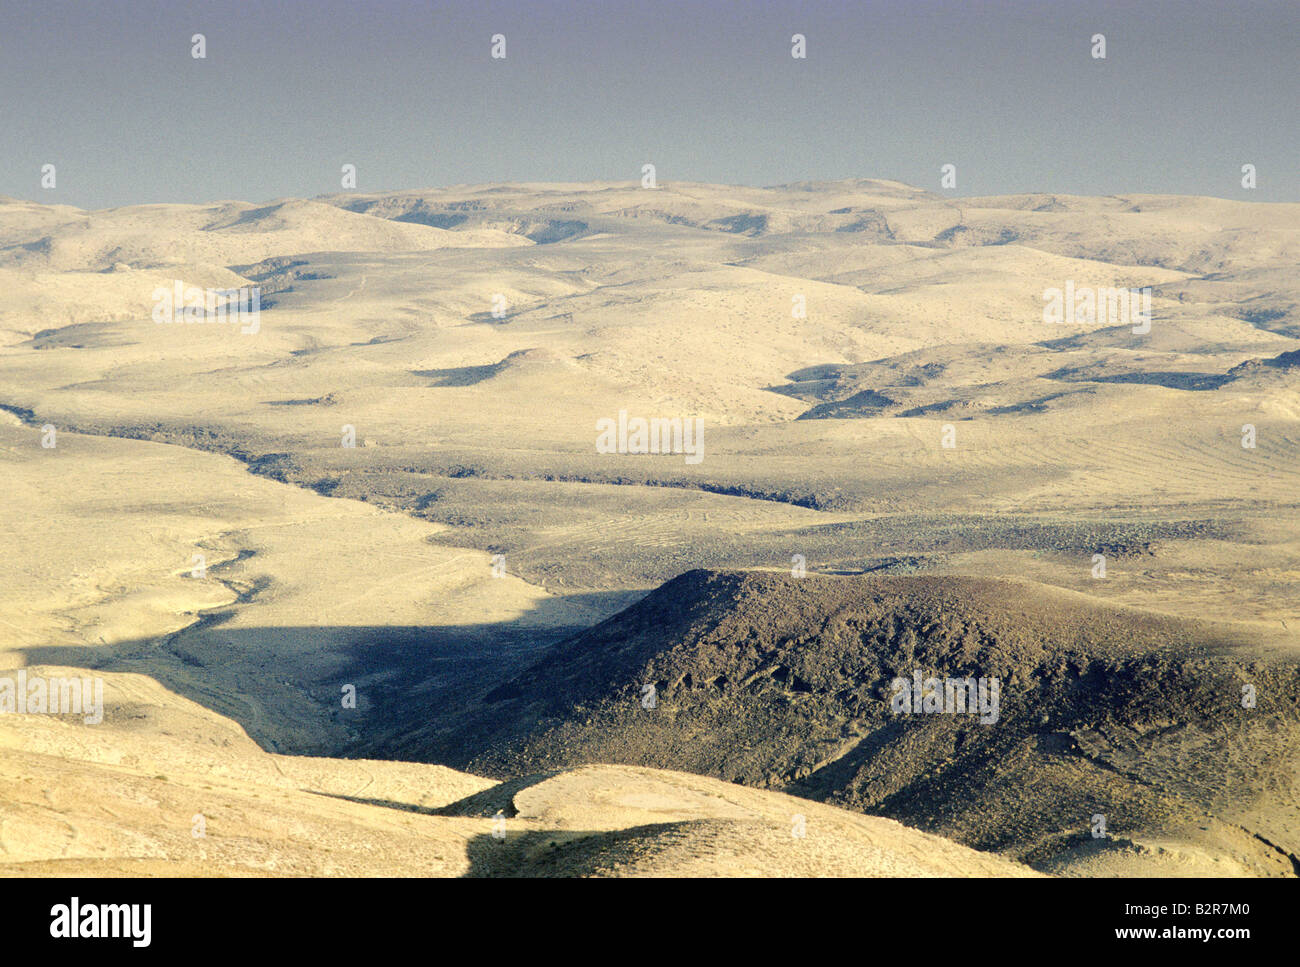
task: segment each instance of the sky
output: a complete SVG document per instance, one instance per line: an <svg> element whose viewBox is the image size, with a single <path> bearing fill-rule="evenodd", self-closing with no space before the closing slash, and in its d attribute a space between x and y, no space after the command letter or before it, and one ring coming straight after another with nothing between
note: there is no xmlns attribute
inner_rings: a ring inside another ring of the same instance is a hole
<svg viewBox="0 0 1300 967"><path fill-rule="evenodd" d="M675 180L754 185L860 177L894 179L939 192L942 165L956 165L955 196L1031 192L1200 194L1251 201L1300 201L1300 3L1295 0L1108 0L999 2L974 0L693 0L421 0L277 0L85 0L0 0L0 195L92 209L142 203L309 197L341 191L342 165L355 164L359 192L493 182L613 180L639 184L643 164L653 163L661 187ZM1257 188L1242 188L1242 164L1255 165ZM806 59L790 56L795 33L806 37ZM490 56L495 33L506 37L505 59ZM193 58L191 37L205 35L206 58ZM1106 58L1092 57L1094 33L1106 37ZM55 188L42 187L42 165L55 165Z"/></svg>

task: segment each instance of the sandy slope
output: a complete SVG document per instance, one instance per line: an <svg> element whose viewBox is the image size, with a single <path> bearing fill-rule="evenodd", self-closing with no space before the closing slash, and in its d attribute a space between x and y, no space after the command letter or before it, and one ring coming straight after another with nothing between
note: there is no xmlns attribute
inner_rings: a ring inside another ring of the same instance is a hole
<svg viewBox="0 0 1300 967"><path fill-rule="evenodd" d="M166 692L144 677L109 674L106 704L114 710L100 726L44 716L8 717L0 730L0 778L6 790L0 822L0 875L345 875L349 876L798 875L830 876L1031 875L1022 866L908 829L895 822L680 773L598 766L527 781L521 791L435 765L280 756L264 753L229 721ZM40 668L44 674L75 673L73 669Z"/></svg>

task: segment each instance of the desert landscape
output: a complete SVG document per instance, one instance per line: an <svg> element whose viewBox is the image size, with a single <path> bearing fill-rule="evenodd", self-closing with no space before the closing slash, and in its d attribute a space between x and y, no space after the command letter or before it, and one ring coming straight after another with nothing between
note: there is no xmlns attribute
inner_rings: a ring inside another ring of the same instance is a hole
<svg viewBox="0 0 1300 967"><path fill-rule="evenodd" d="M1300 860L1300 205L1181 195L951 197L886 179L803 182L760 188L662 180L508 184L93 210L0 197L0 455L6 498L0 522L0 873L11 876L1297 876ZM20 707L19 681L100 681L103 713ZM929 680L971 682L971 710L930 706Z"/></svg>

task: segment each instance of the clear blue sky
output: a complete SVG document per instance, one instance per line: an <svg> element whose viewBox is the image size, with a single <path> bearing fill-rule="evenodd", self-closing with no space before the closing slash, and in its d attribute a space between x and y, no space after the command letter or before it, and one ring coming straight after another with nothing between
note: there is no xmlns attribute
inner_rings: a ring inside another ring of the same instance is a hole
<svg viewBox="0 0 1300 967"><path fill-rule="evenodd" d="M941 164L958 165L957 194L1169 192L1269 201L1300 201L1300 4L1291 0L1121 0L1092 2L943 0L792 2L757 0L512 0L359 0L355 2L135 0L0 2L0 194L91 208L158 201L255 200L338 192L341 164L355 163L361 192L495 181L638 180L642 163L656 163L659 179L751 184L850 177L887 177L938 190ZM1257 165L1259 189L1242 190L1240 167ZM807 60L789 56L793 33L807 35ZM1090 36L1106 34L1107 59L1090 58ZM506 34L507 58L490 59L490 37ZM190 36L206 34L207 59L190 57ZM57 189L40 188L40 168L57 165Z"/></svg>

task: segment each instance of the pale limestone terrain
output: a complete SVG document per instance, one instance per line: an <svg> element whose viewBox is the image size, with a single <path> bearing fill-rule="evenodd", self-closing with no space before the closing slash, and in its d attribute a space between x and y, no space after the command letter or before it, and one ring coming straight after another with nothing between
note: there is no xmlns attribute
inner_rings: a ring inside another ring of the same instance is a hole
<svg viewBox="0 0 1300 967"><path fill-rule="evenodd" d="M22 669L91 669L109 684L104 723L95 726L38 716L0 716L0 859L6 872L470 874L995 874L1024 869L881 819L714 780L610 765L563 773L514 793L483 815L447 807L495 784L436 765L387 760L405 725L453 715L466 689L513 672L552 642L594 624L675 575L698 566L788 569L795 554L814 572L913 572L1023 578L1146 610L1240 626L1244 641L1300 647L1300 372L1283 355L1300 349L1300 207L1173 196L944 198L892 182L856 181L758 189L680 183L649 192L626 184L481 186L254 204L150 205L98 212L0 199L0 454L6 501L0 520L0 676ZM1148 842L1043 863L1047 873L1241 873L1230 845L1152 833ZM177 281L210 288L262 285L264 302L256 335L227 324L155 324L152 293ZM705 459L595 453L595 421L618 414L704 419ZM1043 290L1081 286L1153 287L1152 327L1043 322ZM491 838L493 812L510 805L506 843ZM1258 829L1295 825L1258 805ZM808 837L789 835L794 812L808 815ZM344 684L357 686L357 708L339 707ZM209 817L206 839L189 833L197 813ZM1093 578L1093 554L1107 555L1106 579ZM340 447L344 425L355 427L356 448ZM1256 447L1241 447L1243 424L1255 427Z"/></svg>

